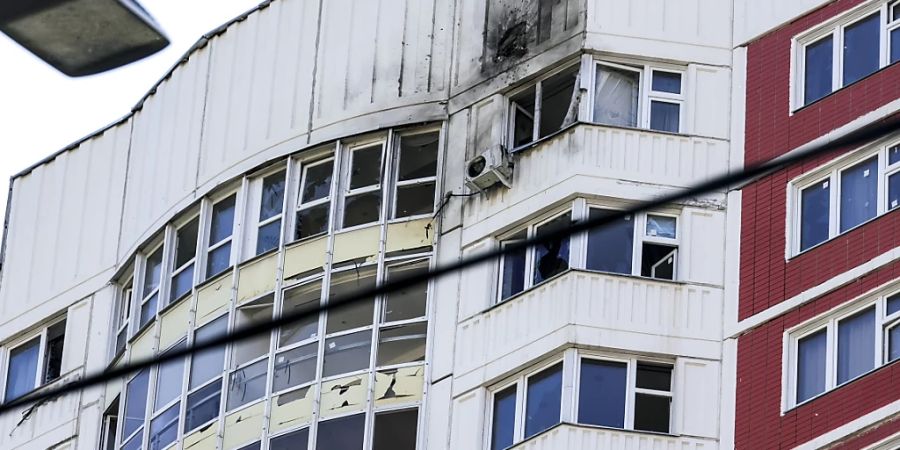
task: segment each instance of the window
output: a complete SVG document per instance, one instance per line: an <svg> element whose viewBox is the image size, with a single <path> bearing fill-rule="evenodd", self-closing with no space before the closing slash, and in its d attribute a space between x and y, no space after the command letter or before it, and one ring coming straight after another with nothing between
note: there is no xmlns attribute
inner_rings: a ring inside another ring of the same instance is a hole
<svg viewBox="0 0 900 450"><path fill-rule="evenodd" d="M227 410L233 410L250 402L260 399L264 396L266 389L266 383L268 358L266 358L234 371L229 377Z"/></svg>
<svg viewBox="0 0 900 450"><path fill-rule="evenodd" d="M655 213L648 213L635 216L626 216L604 226L595 228L588 232L586 269L623 274L638 275L651 278L671 280L676 279L676 266L678 246L677 217ZM589 208L589 218L593 220L613 214L610 209Z"/></svg>
<svg viewBox="0 0 900 450"><path fill-rule="evenodd" d="M223 272L231 266L231 246L234 223L236 195L231 195L213 205L209 225L206 270L206 279L211 278Z"/></svg>
<svg viewBox="0 0 900 450"><path fill-rule="evenodd" d="M286 315L313 310L319 307L321 300L322 279L320 278L290 288L284 291L282 298L282 314ZM279 346L283 347L318 337L319 319L317 314L281 327L279 334Z"/></svg>
<svg viewBox="0 0 900 450"><path fill-rule="evenodd" d="M28 393L34 389L57 379L61 374L65 335L66 321L62 320L43 329L39 334L16 346L10 348L8 355L4 401L8 402Z"/></svg>
<svg viewBox="0 0 900 450"><path fill-rule="evenodd" d="M149 450L161 450L165 448L175 441L178 433L179 409L178 402L150 421Z"/></svg>
<svg viewBox="0 0 900 450"><path fill-rule="evenodd" d="M316 377L318 349L317 343L312 343L276 354L275 358L273 391L277 392L296 387L314 380Z"/></svg>
<svg viewBox="0 0 900 450"><path fill-rule="evenodd" d="M502 450L513 445L515 435L514 431L515 427L517 385L513 385L495 394L493 400L491 444L491 450Z"/></svg>
<svg viewBox="0 0 900 450"><path fill-rule="evenodd" d="M592 121L596 123L615 126L647 128L652 130L677 133L681 131L682 111L684 100L683 77L680 71L663 70L645 66L636 66L603 62L598 62L594 76L594 94L592 114ZM643 83L643 79L649 79L649 83Z"/></svg>
<svg viewBox="0 0 900 450"><path fill-rule="evenodd" d="M173 302L190 293L193 286L194 272L194 264L196 252L199 222L199 218L195 218L177 230L175 237L175 241L174 258L172 266L171 285L171 293L170 300Z"/></svg>
<svg viewBox="0 0 900 450"><path fill-rule="evenodd" d="M308 427L276 437L273 437L270 441L269 450L286 450L305 449L308 447L309 431Z"/></svg>
<svg viewBox="0 0 900 450"><path fill-rule="evenodd" d="M382 171L383 143L350 148L349 155L347 188L344 197L342 228L347 228L379 221L381 208L381 191Z"/></svg>
<svg viewBox="0 0 900 450"><path fill-rule="evenodd" d="M131 313L133 290L133 280L129 279L125 284L123 288L119 291L119 297L117 302L115 326L116 332L116 337L114 351L114 358L119 356L124 352L128 336L129 321ZM133 269L129 269L125 273L133 273Z"/></svg>
<svg viewBox="0 0 900 450"><path fill-rule="evenodd" d="M222 346L196 353L192 356L188 387L189 391L186 399L185 410L184 433L187 433L211 420L219 415L221 401L222 377L226 348ZM225 315L197 329L194 338L194 343L201 343L220 336L227 331L228 321L229 316Z"/></svg>
<svg viewBox="0 0 900 450"><path fill-rule="evenodd" d="M394 192L393 217L398 218L428 214L432 213L434 208L439 140L439 132L429 132L420 134L404 135L400 136L398 153L396 165L396 180Z"/></svg>
<svg viewBox="0 0 900 450"><path fill-rule="evenodd" d="M316 450L346 450L361 449L363 445L363 441L365 430L365 414L357 414L355 415L320 422L318 425L316 441Z"/></svg>
<svg viewBox="0 0 900 450"><path fill-rule="evenodd" d="M102 450L115 450L116 446L116 435L118 427L119 395L118 397L117 395L104 412L101 426L100 443L99 448Z"/></svg>
<svg viewBox="0 0 900 450"><path fill-rule="evenodd" d="M578 405L578 422L581 423L619 428L625 428L625 411L627 392L627 363L588 359L582 359L581 366Z"/></svg>
<svg viewBox="0 0 900 450"><path fill-rule="evenodd" d="M235 329L240 329L271 320L273 311L274 294L270 294L240 306L236 310ZM252 337L235 342L232 346L231 368L235 368L251 361L269 352L270 335L263 333Z"/></svg>
<svg viewBox="0 0 900 450"><path fill-rule="evenodd" d="M193 430L219 416L221 396L222 380L217 378L217 380L189 394L186 401L186 412L184 429L184 433L188 433Z"/></svg>
<svg viewBox="0 0 900 450"><path fill-rule="evenodd" d="M322 234L328 230L331 205L331 193L334 164L334 159L330 158L309 164L302 165L302 169L294 238L301 239Z"/></svg>
<svg viewBox="0 0 900 450"><path fill-rule="evenodd" d="M501 260L500 301L504 300L515 294L540 283L568 269L569 265L570 237L565 237L536 246L530 250L524 249L505 256ZM501 241L500 245L504 246L521 241L527 237L550 233L569 226L571 222L571 212L567 212L522 230Z"/></svg>
<svg viewBox="0 0 900 450"><path fill-rule="evenodd" d="M126 386L126 391L123 426L123 435L126 440L135 434L140 435L140 430L142 429L146 415L149 378L150 373L149 369L144 369L129 381Z"/></svg>
<svg viewBox="0 0 900 450"><path fill-rule="evenodd" d="M889 144L842 157L791 182L793 201L795 205L791 249L792 254L803 252L840 234L851 230L900 205L900 145Z"/></svg>
<svg viewBox="0 0 900 450"><path fill-rule="evenodd" d="M835 90L853 83L900 59L900 19L895 11L896 3L891 7L886 1L882 0L864 9L854 11L827 23L804 36L797 38L797 84L799 88L795 97L794 106L799 107L812 103L826 96Z"/></svg>
<svg viewBox="0 0 900 450"><path fill-rule="evenodd" d="M418 408L395 411L388 411L375 414L373 446L373 450L416 450L416 442L418 418Z"/></svg>
<svg viewBox="0 0 900 450"><path fill-rule="evenodd" d="M163 246L161 245L154 251L148 254L144 262L144 270L142 296L140 310L140 320L138 328L142 328L154 318L156 314L158 305L160 281L163 257Z"/></svg>
<svg viewBox="0 0 900 450"><path fill-rule="evenodd" d="M788 407L799 405L835 388L852 381L893 360L900 356L900 335L897 331L900 327L900 293L894 293L863 302L855 301L810 323L788 332L790 340L789 365L790 380L787 392Z"/></svg>
<svg viewBox="0 0 900 450"><path fill-rule="evenodd" d="M533 436L553 426L560 422L562 383L562 364L558 364L526 379L525 438Z"/></svg>
<svg viewBox="0 0 900 450"><path fill-rule="evenodd" d="M577 98L579 91L575 89L578 78L578 65L564 69L560 72L550 75L510 97L510 118L511 122L509 139L513 148L522 146L547 136L577 121L578 105Z"/></svg>
<svg viewBox="0 0 900 450"><path fill-rule="evenodd" d="M372 334L371 329L359 332L326 339L325 344L323 371L322 377L327 377L357 371L369 367L369 357L371 349L371 340Z"/></svg>
<svg viewBox="0 0 900 450"><path fill-rule="evenodd" d="M184 359L178 359L158 365L156 392L153 411L158 411L174 400L180 397L182 392L182 384L185 361ZM178 351L184 349L187 344L183 340L171 348L170 352Z"/></svg>
<svg viewBox="0 0 900 450"><path fill-rule="evenodd" d="M277 248L281 241L281 229L286 172L282 170L267 176L260 181L259 205L255 237L255 256Z"/></svg>

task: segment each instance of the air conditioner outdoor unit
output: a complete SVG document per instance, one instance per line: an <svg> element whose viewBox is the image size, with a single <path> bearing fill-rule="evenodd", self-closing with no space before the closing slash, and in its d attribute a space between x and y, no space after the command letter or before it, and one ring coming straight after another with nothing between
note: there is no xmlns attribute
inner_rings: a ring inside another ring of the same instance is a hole
<svg viewBox="0 0 900 450"><path fill-rule="evenodd" d="M474 191L482 191L500 182L507 187L511 187L512 167L505 149L502 145L495 145L466 162L466 185Z"/></svg>

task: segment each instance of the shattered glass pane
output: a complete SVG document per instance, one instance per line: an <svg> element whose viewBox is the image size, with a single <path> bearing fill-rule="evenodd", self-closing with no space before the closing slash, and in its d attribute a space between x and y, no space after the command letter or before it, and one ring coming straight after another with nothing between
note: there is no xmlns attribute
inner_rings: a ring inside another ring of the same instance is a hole
<svg viewBox="0 0 900 450"><path fill-rule="evenodd" d="M399 218L432 213L434 209L435 186L435 182L430 182L397 187L396 208L395 218Z"/></svg>
<svg viewBox="0 0 900 450"><path fill-rule="evenodd" d="M381 166L382 144L358 149L354 149L351 153L350 190L373 185L380 183L381 171Z"/></svg>
<svg viewBox="0 0 900 450"><path fill-rule="evenodd" d="M400 160L398 166L398 180L402 181L436 176L437 166L437 157L439 137L439 133L435 132L408 136L402 136L400 140Z"/></svg>
<svg viewBox="0 0 900 450"><path fill-rule="evenodd" d="M282 212L283 204L285 180L285 171L281 171L272 175L265 177L263 181L260 204L260 209L259 220L261 221L276 216Z"/></svg>
<svg viewBox="0 0 900 450"><path fill-rule="evenodd" d="M542 94L542 99L540 113L540 130L539 137L544 137L560 130L572 106L574 89L579 67L575 66L551 77L541 82Z"/></svg>
<svg viewBox="0 0 900 450"><path fill-rule="evenodd" d="M570 237L560 238L535 246L535 256L534 285L563 272L569 268L569 249ZM569 227L571 223L570 213L566 213L545 224L538 227L536 232L538 236L560 230Z"/></svg>
<svg viewBox="0 0 900 450"><path fill-rule="evenodd" d="M304 178L301 190L301 203L306 203L328 197L330 193L333 171L333 159L329 161L306 167Z"/></svg>

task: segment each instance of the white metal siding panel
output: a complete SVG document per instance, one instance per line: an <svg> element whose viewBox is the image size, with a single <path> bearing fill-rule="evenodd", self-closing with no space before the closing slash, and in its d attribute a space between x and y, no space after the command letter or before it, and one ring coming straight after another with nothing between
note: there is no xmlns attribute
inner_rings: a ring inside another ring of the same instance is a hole
<svg viewBox="0 0 900 450"><path fill-rule="evenodd" d="M678 361L676 369L677 376L675 390L676 395L673 408L677 409L673 415L677 422L676 428L680 434L714 438L718 436L719 425L720 373L720 363L707 361L682 359Z"/></svg>
<svg viewBox="0 0 900 450"><path fill-rule="evenodd" d="M828 3L833 0L793 0L789 1L779 0L734 0L734 42L735 46L741 45L766 33L799 16Z"/></svg>
<svg viewBox="0 0 900 450"><path fill-rule="evenodd" d="M623 36L630 36L645 40L682 43L700 46L730 49L731 15L731 2L719 0L682 0L675 2L664 0L632 0L628 1L608 0L588 0L589 19L588 31Z"/></svg>

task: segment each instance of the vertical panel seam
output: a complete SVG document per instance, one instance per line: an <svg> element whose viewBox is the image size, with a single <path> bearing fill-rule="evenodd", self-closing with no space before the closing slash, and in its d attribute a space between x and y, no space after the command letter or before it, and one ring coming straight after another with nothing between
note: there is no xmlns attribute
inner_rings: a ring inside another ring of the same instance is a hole
<svg viewBox="0 0 900 450"><path fill-rule="evenodd" d="M317 22L314 53L313 57L312 78L309 105L309 111L307 123L307 144L309 144L311 140L312 129L313 125L313 114L315 110L315 103L317 99L316 93L317 85L318 59L319 59L322 25L323 7L324 0L319 0L318 5Z"/></svg>

